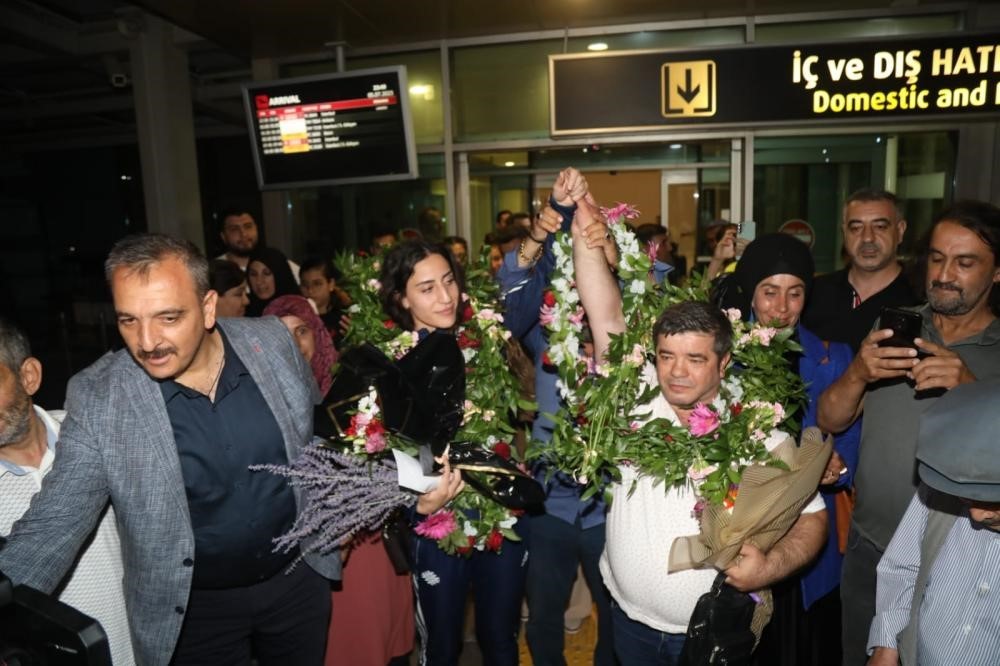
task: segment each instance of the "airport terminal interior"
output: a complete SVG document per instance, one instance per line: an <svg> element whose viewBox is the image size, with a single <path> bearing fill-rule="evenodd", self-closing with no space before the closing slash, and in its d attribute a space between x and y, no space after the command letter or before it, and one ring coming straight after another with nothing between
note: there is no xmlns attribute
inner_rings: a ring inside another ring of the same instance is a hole
<svg viewBox="0 0 1000 666"><path fill-rule="evenodd" d="M113 242L133 232L158 231L188 238L213 257L223 251L218 232L223 210L235 204L253 212L264 241L293 259L365 250L378 233L421 228L420 215L432 208L441 219L440 233L467 238L472 257L480 257L499 210L540 212L560 168L577 167L600 203L628 202L641 211L639 222L664 225L689 271L709 260L706 230L721 221L755 224L757 234L784 230L809 244L819 274L843 267L840 208L847 194L865 186L893 191L903 200L908 228L899 253L909 256L939 210L960 198L1000 203L1000 3L985 1L871 0L421 0L301 0L293 3L222 0L6 0L0 7L0 310L23 324L47 370L38 404L62 405L67 378L121 343L101 264ZM591 619L568 645L571 663L586 663L595 636Z"/></svg>

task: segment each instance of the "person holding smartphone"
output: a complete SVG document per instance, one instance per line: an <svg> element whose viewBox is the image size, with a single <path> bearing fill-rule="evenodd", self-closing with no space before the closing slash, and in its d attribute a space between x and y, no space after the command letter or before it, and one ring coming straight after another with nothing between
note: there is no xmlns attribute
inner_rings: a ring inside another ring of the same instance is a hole
<svg viewBox="0 0 1000 666"><path fill-rule="evenodd" d="M864 412L860 456L855 481L857 499L844 561L841 585L844 664L863 664L867 660L870 624L875 612L876 567L916 490L915 459L916 433L920 415L942 394L958 385L1000 376L1000 323L997 319L1000 291L995 286L1000 279L1000 209L987 203L971 201L955 203L936 218L919 257L927 303L911 310L921 317L921 328L912 346L880 346L899 332L880 324L862 340L859 351L845 373L819 397L818 424L825 432L842 432Z"/></svg>

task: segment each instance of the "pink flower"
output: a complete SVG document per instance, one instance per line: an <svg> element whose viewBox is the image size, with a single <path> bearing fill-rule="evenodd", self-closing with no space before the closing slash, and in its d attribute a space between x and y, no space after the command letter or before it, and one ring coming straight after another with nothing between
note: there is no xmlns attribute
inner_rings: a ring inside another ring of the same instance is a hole
<svg viewBox="0 0 1000 666"><path fill-rule="evenodd" d="M752 333L753 338L757 339L763 346L769 346L772 339L777 332L777 329L770 327L756 328Z"/></svg>
<svg viewBox="0 0 1000 666"><path fill-rule="evenodd" d="M736 323L742 320L742 315L741 311L737 308L728 308L723 310L725 314L731 323Z"/></svg>
<svg viewBox="0 0 1000 666"><path fill-rule="evenodd" d="M569 321L575 325L579 326L582 322L584 318L585 314L584 309L580 306L578 306L575 312L568 317Z"/></svg>
<svg viewBox="0 0 1000 666"><path fill-rule="evenodd" d="M441 509L427 517L424 521L415 526L414 531L420 535L430 539L439 540L446 537L458 528L454 513L445 509Z"/></svg>
<svg viewBox="0 0 1000 666"><path fill-rule="evenodd" d="M372 421L367 430L366 435L365 449L367 453L372 454L380 452L385 449L387 444L384 427L378 419Z"/></svg>
<svg viewBox="0 0 1000 666"><path fill-rule="evenodd" d="M718 414L704 403L698 403L689 416L688 427L691 434L697 437L706 436L718 428L720 421Z"/></svg>
<svg viewBox="0 0 1000 666"><path fill-rule="evenodd" d="M636 219L639 215L639 211L627 203L617 202L616 206L612 208L606 208L602 207L600 210L607 220L612 221L618 221L622 218L627 219Z"/></svg>
<svg viewBox="0 0 1000 666"><path fill-rule="evenodd" d="M542 326L547 326L555 321L555 313L554 308L543 304L540 309L539 321Z"/></svg>

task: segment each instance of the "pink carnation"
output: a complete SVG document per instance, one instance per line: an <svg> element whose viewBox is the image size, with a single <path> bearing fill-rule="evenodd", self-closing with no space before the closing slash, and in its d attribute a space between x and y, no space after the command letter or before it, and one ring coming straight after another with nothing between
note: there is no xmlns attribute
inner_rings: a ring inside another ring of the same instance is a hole
<svg viewBox="0 0 1000 666"><path fill-rule="evenodd" d="M688 427L691 434L697 437L705 436L716 430L720 423L719 415L713 410L703 403L698 403L689 416L688 423Z"/></svg>
<svg viewBox="0 0 1000 666"><path fill-rule="evenodd" d="M365 443L365 449L368 454L374 454L383 451L386 447L386 439L383 433L376 433L378 434L369 435Z"/></svg>
<svg viewBox="0 0 1000 666"><path fill-rule="evenodd" d="M441 509L430 515L422 522L415 526L414 531L420 535L430 539L438 540L446 537L458 528L454 513L445 509Z"/></svg>

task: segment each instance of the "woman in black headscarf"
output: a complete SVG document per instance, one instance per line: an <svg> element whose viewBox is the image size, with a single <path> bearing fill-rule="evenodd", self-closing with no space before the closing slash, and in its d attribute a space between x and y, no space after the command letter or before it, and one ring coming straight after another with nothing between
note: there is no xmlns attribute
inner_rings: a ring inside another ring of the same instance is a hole
<svg viewBox="0 0 1000 666"><path fill-rule="evenodd" d="M301 295L297 281L293 274L286 257L282 252L273 248L259 247L248 257L247 274L250 291L250 302L246 309L245 316L252 317L261 316L265 307L275 298L286 295Z"/></svg>
<svg viewBox="0 0 1000 666"><path fill-rule="evenodd" d="M762 666L810 666L840 663L840 643L829 636L840 636L839 582L842 559L838 521L846 524L853 473L857 465L861 423L860 418L846 431L835 436L833 455L818 487L827 508L829 527L827 544L816 560L799 574L774 586L775 613L755 653L756 663ZM802 421L803 428L816 425L816 406L819 395L845 371L853 356L847 344L824 341L799 323L813 279L814 264L809 248L795 237L779 233L762 235L748 246L733 273L720 281L714 298L723 308L739 308L744 320L759 322L779 329L793 327L802 351L791 361L807 386L808 406Z"/></svg>

